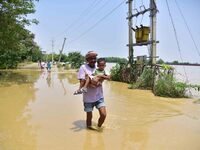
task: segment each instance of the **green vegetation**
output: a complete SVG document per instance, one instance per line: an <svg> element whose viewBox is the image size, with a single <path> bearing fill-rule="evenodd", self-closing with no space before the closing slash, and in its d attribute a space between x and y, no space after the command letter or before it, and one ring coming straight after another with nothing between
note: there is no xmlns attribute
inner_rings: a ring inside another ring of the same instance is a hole
<svg viewBox="0 0 200 150"><path fill-rule="evenodd" d="M48 54L45 54L42 59L44 61L52 61L52 53ZM62 54L61 56L61 60L60 61L62 62L68 62L68 56L66 54ZM53 57L54 61L57 61L55 62L59 61L59 59L60 55L61 54L55 54L54 52Z"/></svg>
<svg viewBox="0 0 200 150"><path fill-rule="evenodd" d="M136 75L136 70L135 68L127 67L128 66L124 63L117 63L116 66L114 66L111 70L111 74L113 82L114 81L118 81L122 82L131 83L135 81Z"/></svg>
<svg viewBox="0 0 200 150"><path fill-rule="evenodd" d="M124 67L128 67L124 64L117 64L116 66L111 69L111 72L112 80L117 81L130 83L129 88L134 89L138 88L141 89L149 89L153 91L153 92L156 96L169 97L178 98L187 97L186 93L187 93L188 90L193 89L200 91L200 85L193 85L180 82L176 81L176 80L173 75L173 69L171 66L164 64L159 67L161 68L148 67L144 67L143 71L142 71L141 75L137 74L139 69L135 66L133 66L132 72L131 72L124 74L123 69ZM128 79L131 77L130 73L134 74L132 75L133 79ZM125 75L125 76L128 80L124 80L123 76Z"/></svg>
<svg viewBox="0 0 200 150"><path fill-rule="evenodd" d="M111 69L112 80L115 81L121 81L121 73L120 66L121 65L117 64Z"/></svg>
<svg viewBox="0 0 200 150"><path fill-rule="evenodd" d="M117 63L125 63L123 64L127 63L127 59L123 58L115 57L105 57L106 61L106 62Z"/></svg>
<svg viewBox="0 0 200 150"><path fill-rule="evenodd" d="M77 69L84 63L85 59L84 56L80 53L82 52L76 51L72 51L74 52L70 52L67 54L62 54L61 57L60 64L57 64L57 67L60 68L64 67L64 69L68 69L67 70L71 68L72 69ZM44 54L41 59L41 60L46 61L52 61L52 54ZM54 52L53 56L53 60L56 62L60 61L59 60L60 54L55 54Z"/></svg>
<svg viewBox="0 0 200 150"><path fill-rule="evenodd" d="M200 64L196 63L184 62L178 62L177 60L170 62L165 62L161 59L160 58L157 62L157 64L165 64L163 63L170 65L187 65L196 66L200 66Z"/></svg>
<svg viewBox="0 0 200 150"><path fill-rule="evenodd" d="M131 84L129 87L129 88L133 88L134 90L134 88L147 89L151 89L153 87L154 75L154 70L152 68L148 68L146 67L139 78L138 78L136 82Z"/></svg>
<svg viewBox="0 0 200 150"><path fill-rule="evenodd" d="M1 1L0 2L0 68L2 69L12 68L16 68L18 63L26 59L29 59L33 61L41 57L41 53L38 46L37 45L34 41L34 35L24 27L33 23L38 24L37 20L33 19L34 20L27 19L27 15L35 12L33 0L17 0L13 1L3 0Z"/></svg>
<svg viewBox="0 0 200 150"><path fill-rule="evenodd" d="M65 62L68 63L64 65L65 68L67 69L71 68L74 69L78 69L85 61L85 57L81 54L82 53L78 51L75 51L71 52L66 55L67 54L62 54L61 61L61 62ZM124 64L128 61L124 58L112 57L103 57L105 58L107 62L112 62L112 63L116 62L122 64ZM49 54L45 56L47 61L51 61L52 57L52 54ZM54 54L54 61L58 61L59 57L59 54ZM58 67L62 67L63 65L58 65Z"/></svg>
<svg viewBox="0 0 200 150"><path fill-rule="evenodd" d="M174 79L172 75L164 74L162 75L160 75L154 87L154 94L158 96L167 97L176 97L180 98L182 97L186 97L186 94L185 96L187 85L184 83L178 82Z"/></svg>
<svg viewBox="0 0 200 150"><path fill-rule="evenodd" d="M71 52L69 53L68 54L68 58L70 65L71 63L71 68L73 69L77 69L78 68L82 65L85 60L85 57L80 54L82 53L78 52Z"/></svg>

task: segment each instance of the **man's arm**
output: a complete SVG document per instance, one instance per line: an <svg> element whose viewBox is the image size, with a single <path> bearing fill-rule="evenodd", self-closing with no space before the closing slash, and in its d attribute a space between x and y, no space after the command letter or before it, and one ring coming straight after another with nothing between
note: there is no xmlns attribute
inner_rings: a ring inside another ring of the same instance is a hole
<svg viewBox="0 0 200 150"><path fill-rule="evenodd" d="M79 90L84 86L85 82L85 78L86 72L84 70L84 66L82 65L79 70L78 73L77 78L78 78L80 83L79 86Z"/></svg>

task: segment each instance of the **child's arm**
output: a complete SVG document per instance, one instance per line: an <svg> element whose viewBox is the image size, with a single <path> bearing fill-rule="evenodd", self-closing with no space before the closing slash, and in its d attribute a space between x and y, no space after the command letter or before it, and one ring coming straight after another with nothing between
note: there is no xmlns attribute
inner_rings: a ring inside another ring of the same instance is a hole
<svg viewBox="0 0 200 150"><path fill-rule="evenodd" d="M109 75L97 75L97 77L102 79L109 80L110 80L111 76Z"/></svg>
<svg viewBox="0 0 200 150"><path fill-rule="evenodd" d="M103 75L104 79L109 80L111 79L111 75L104 75L104 77Z"/></svg>

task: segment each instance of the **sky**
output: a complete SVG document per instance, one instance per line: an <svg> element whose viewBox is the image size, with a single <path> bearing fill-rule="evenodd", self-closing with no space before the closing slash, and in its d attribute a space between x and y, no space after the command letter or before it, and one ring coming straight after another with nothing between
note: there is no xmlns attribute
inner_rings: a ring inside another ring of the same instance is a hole
<svg viewBox="0 0 200 150"><path fill-rule="evenodd" d="M58 53L62 46L64 38L66 37L66 41L63 53L67 54L74 51L80 51L82 55L85 55L88 51L93 50L97 52L99 57L117 57L128 58L128 47L126 46L128 43L128 22L126 18L127 17L128 7L125 0L59 0L53 1L45 0L41 0L35 3L36 12L28 17L37 19L40 23L37 25L32 25L27 28L35 34L35 40L42 49L48 53L54 52ZM165 0L156 0L157 6L159 12L157 15L157 39L159 42L157 45L157 56L165 61L172 61L177 60L180 62L200 63L200 23L199 19L200 11L200 0L176 0L184 16L197 47L197 49L192 40L182 17L174 0L168 0L170 9L173 19L180 47L180 51L178 48L175 37L175 32L174 32ZM144 15L133 19L133 26L142 24L148 26L150 21L148 12ZM149 55L147 46L141 46L137 47L134 47L134 56L145 55ZM138 9L143 4L147 9L149 6L149 0L135 0L133 3L133 9ZM52 41L54 41L54 45L52 49Z"/></svg>

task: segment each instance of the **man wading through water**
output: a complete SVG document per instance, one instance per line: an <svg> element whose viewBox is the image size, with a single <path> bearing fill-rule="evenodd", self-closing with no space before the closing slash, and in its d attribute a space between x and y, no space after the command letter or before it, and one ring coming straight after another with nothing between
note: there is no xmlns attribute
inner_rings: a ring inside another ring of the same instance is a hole
<svg viewBox="0 0 200 150"><path fill-rule="evenodd" d="M102 124L104 123L106 116L106 109L104 101L103 90L102 85L100 85L96 87L88 87L86 92L83 93L83 98L84 110L86 113L86 125L88 129L92 129L100 131L102 130ZM78 73L78 78L80 81L80 87L83 87L85 83L86 76L92 76L92 75L96 68L95 63L96 65L97 57L96 59L97 55L98 54L93 51L89 51L85 56L87 63L81 66ZM100 117L99 117L97 126L92 126L92 118L93 114L92 113L94 106L98 109Z"/></svg>

